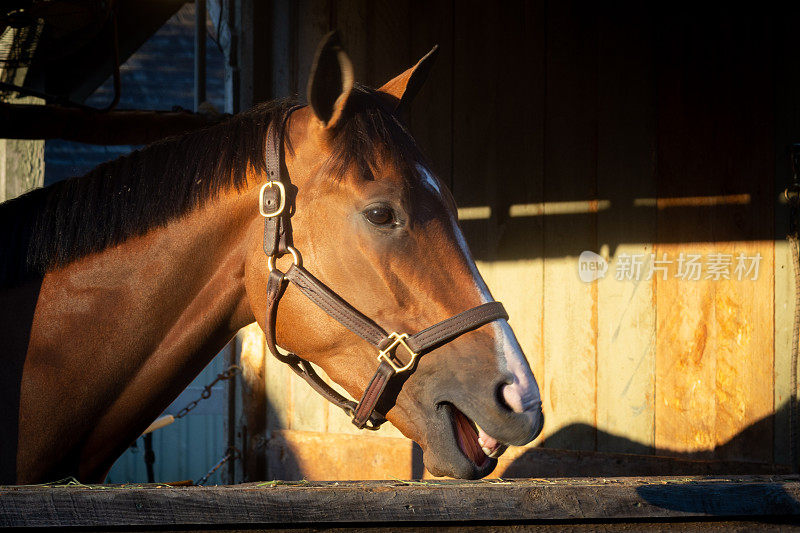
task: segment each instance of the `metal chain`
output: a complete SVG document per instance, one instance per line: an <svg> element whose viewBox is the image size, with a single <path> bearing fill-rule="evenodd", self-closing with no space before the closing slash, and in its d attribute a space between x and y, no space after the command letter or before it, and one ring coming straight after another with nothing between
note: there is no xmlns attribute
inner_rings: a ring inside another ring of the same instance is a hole
<svg viewBox="0 0 800 533"><path fill-rule="evenodd" d="M202 401L210 397L212 393L212 389L218 382L232 379L236 374L241 372L241 368L237 365L231 365L225 370L217 375L215 379L205 386L199 398L195 399L184 407L174 415L174 419L179 419L187 415L192 410Z"/></svg>
<svg viewBox="0 0 800 533"><path fill-rule="evenodd" d="M228 461L237 459L242 456L240 452L237 448L233 447L228 449L226 455L199 480L195 484L196 486L200 486L204 485L213 474Z"/></svg>

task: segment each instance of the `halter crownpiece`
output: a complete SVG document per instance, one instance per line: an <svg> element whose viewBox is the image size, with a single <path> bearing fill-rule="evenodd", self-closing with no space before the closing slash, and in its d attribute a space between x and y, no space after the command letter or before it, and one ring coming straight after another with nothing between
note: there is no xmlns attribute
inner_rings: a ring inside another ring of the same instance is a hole
<svg viewBox="0 0 800 533"><path fill-rule="evenodd" d="M488 302L465 311L414 334L387 332L325 285L303 267L299 252L291 246L291 205L286 193L287 188L281 170L282 139L276 132L277 128L272 124L268 129L266 148L267 170L270 180L262 186L259 197L259 210L265 221L263 249L268 258L267 308L265 324L267 344L272 355L285 363L325 398L345 411L358 428L376 430L387 419L375 410L392 378L400 373L413 372L419 357L467 332L499 319L507 319L508 315L500 302ZM275 325L278 303L290 281L307 297L330 316L377 348L378 367L358 404L344 397L328 385L316 372L309 362L293 353L283 354L277 348ZM275 268L275 259L288 253L292 254L293 262L285 273ZM289 110L283 120L287 118L298 106ZM398 352L404 353L404 359L398 358Z"/></svg>

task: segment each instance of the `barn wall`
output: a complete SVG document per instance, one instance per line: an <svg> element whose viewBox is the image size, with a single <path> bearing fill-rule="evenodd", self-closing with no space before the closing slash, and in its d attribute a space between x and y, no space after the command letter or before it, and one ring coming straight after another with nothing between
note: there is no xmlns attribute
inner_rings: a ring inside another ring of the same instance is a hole
<svg viewBox="0 0 800 533"><path fill-rule="evenodd" d="M273 92L303 94L316 43L329 29L340 28L360 81L377 87L412 64L436 43L442 47L437 67L415 103L411 129L459 203L461 223L481 271L496 298L507 305L514 329L542 388L546 421L544 432L531 446L727 460L788 463L791 328L793 301L791 262L783 239L787 226L785 206L776 201L787 180L783 146L800 138L800 117L791 89L797 75L785 51L791 34L785 13L691 10L691 16L667 4L655 7L625 2L596 6L578 2L510 1L497 8L479 2L331 1L274 2ZM391 428L359 437L349 421L279 363L266 358L268 478L404 477L421 475L420 453ZM762 256L758 280L682 280L675 277L679 254L720 254ZM380 448L395 459L347 473L328 466L343 449ZM607 276L586 284L577 277L578 257L583 250L596 251L610 263ZM614 279L627 257L642 254L641 279ZM672 261L666 272L645 280L653 255ZM525 451L517 449L498 469L500 476Z"/></svg>

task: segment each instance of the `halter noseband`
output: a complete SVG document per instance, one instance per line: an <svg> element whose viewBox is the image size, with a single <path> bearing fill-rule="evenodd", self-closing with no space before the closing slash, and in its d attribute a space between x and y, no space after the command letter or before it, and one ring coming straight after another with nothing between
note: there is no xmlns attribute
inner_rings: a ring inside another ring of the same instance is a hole
<svg viewBox="0 0 800 533"><path fill-rule="evenodd" d="M347 413L358 428L376 430L387 419L375 410L389 382L395 375L413 371L419 357L467 332L499 319L507 319L508 315L500 302L488 302L460 313L412 335L394 332L388 333L303 268L300 254L291 245L291 217L293 205L288 197L281 170L282 138L277 134L275 125L268 127L266 146L266 163L270 181L262 186L259 198L259 210L265 220L263 249L268 258L267 308L265 324L267 344L271 353L311 385L314 390ZM278 303L290 281L307 297L330 316L377 348L379 365L360 401L356 403L344 397L328 385L316 372L309 362L293 353L283 354L277 349L275 327ZM275 268L275 259L288 253L292 255L293 263L285 273ZM396 356L400 346L409 358L404 362ZM290 114L300 106L286 112L284 123Z"/></svg>

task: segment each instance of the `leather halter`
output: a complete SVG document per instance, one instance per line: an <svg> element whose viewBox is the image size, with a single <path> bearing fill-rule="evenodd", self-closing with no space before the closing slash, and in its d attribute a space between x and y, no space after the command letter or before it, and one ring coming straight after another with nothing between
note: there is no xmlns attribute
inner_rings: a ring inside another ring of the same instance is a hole
<svg viewBox="0 0 800 533"><path fill-rule="evenodd" d="M314 390L347 413L358 428L377 429L387 419L375 410L391 379L397 374L413 372L419 357L467 332L499 319L507 319L508 315L500 302L488 302L460 313L412 335L394 332L388 333L352 306L302 267L301 256L291 245L291 218L293 203L286 193L287 183L283 178L281 170L282 139L276 133L277 128L273 125L268 128L266 146L267 170L270 180L261 187L259 211L265 217L264 240L264 251L268 258L267 308L265 324L267 344L271 353L311 385ZM356 403L344 397L328 385L316 372L309 362L293 353L283 354L277 348L275 327L278 303L289 282L293 283L306 297L347 328L377 348L379 365L360 401ZM288 253L292 255L294 264L284 273L275 268L275 259ZM404 363L397 355L400 347L408 358ZM286 113L285 120L297 107Z"/></svg>

